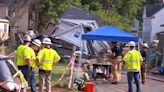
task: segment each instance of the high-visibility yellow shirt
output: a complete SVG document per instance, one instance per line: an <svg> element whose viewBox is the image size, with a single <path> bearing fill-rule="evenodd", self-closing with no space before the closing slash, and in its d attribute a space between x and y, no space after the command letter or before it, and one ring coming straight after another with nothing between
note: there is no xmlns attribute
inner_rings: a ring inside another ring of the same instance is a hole
<svg viewBox="0 0 164 92"><path fill-rule="evenodd" d="M126 69L130 71L139 71L141 66L141 61L142 63L143 59L140 53L141 52L139 52L136 50L131 50L126 54L125 55L123 59L125 62Z"/></svg>
<svg viewBox="0 0 164 92"><path fill-rule="evenodd" d="M56 51L52 49L44 48L41 50L40 50L37 56L37 58L38 58L40 62L39 69L46 70L52 70L53 63L55 63L59 61L60 59L60 57Z"/></svg>
<svg viewBox="0 0 164 92"><path fill-rule="evenodd" d="M30 65L32 68L36 68L37 67L36 62L36 55L33 49L31 48L30 47L31 53L30 54L31 56L30 61Z"/></svg>
<svg viewBox="0 0 164 92"><path fill-rule="evenodd" d="M17 48L16 53L16 65L18 66L22 66L27 65L25 63L25 59L30 59L31 55L29 54L31 50L30 49L29 47L24 45L21 45Z"/></svg>

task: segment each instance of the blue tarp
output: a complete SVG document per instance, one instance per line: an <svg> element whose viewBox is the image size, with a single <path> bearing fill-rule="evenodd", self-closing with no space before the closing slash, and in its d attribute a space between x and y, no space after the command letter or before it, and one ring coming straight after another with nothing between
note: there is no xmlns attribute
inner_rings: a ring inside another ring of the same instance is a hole
<svg viewBox="0 0 164 92"><path fill-rule="evenodd" d="M107 41L111 41L122 42L126 42L133 41L138 42L138 37L131 34L127 32L113 26L104 26L102 27L97 29L90 32L86 33L82 35L82 40L92 40Z"/></svg>

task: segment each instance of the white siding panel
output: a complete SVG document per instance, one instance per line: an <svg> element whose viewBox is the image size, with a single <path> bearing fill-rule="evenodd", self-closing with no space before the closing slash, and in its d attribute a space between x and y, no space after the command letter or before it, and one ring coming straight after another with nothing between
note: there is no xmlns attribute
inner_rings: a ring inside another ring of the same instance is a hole
<svg viewBox="0 0 164 92"><path fill-rule="evenodd" d="M162 9L157 13L155 14L153 19L152 20L152 28L151 41L155 39L157 39L156 33L163 31L164 31L164 27L160 27L160 25L164 24L164 8Z"/></svg>

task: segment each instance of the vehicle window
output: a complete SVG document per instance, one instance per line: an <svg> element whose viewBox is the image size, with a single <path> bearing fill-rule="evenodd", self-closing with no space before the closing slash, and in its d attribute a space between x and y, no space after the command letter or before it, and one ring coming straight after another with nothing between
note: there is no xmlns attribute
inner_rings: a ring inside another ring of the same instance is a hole
<svg viewBox="0 0 164 92"><path fill-rule="evenodd" d="M10 70L11 74L13 75L17 72L17 68L13 62L13 61L9 59L9 60L6 61L7 65Z"/></svg>
<svg viewBox="0 0 164 92"><path fill-rule="evenodd" d="M5 61L6 60L0 60L0 76L1 74L0 78L0 82L3 82L12 78L12 76L10 70Z"/></svg>

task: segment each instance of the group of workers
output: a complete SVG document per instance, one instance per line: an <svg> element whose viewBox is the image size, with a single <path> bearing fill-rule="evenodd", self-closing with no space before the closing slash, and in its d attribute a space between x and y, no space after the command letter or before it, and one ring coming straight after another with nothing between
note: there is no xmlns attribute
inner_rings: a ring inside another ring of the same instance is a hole
<svg viewBox="0 0 164 92"><path fill-rule="evenodd" d="M144 84L146 80L146 63L147 51L148 47L149 47L147 43L143 43L142 46L142 47L141 51L137 51L135 48L136 46L135 42L131 41L123 47L121 51L120 47L117 44L117 42L112 42L112 46L111 51L114 58L112 59L115 59L115 62L112 62L111 71L112 76L113 74L113 79L112 84L117 84L121 79L121 71L122 63L124 64L127 71L127 75L128 87L128 92L133 92L133 86L132 88L133 81L133 77L134 79L136 84L137 90L136 92L141 92L140 83L140 71L141 73L141 80L142 84ZM120 57L124 57L120 60L119 59Z"/></svg>
<svg viewBox="0 0 164 92"><path fill-rule="evenodd" d="M19 45L16 51L16 66L17 64L19 70L21 70L23 74L25 79L30 83L31 88L31 92L36 92L35 72L35 68L39 68L39 92L44 92L44 84L46 87L46 92L51 92L51 73L53 66L53 64L56 64L60 59L60 57L57 52L53 49L51 47L52 44L51 39L47 38L43 38L42 42L38 39L33 39L33 42L28 34L23 37L23 44ZM117 42L112 42L112 49L111 47L112 54L114 59L117 59L121 57L119 56L123 56L123 58L120 62L119 60L116 62L112 63L111 72L113 76L113 80L112 84L117 84L121 79L121 72L122 62L124 62L124 64L127 70L127 74L128 86L129 87L128 92L133 92L133 86L132 88L133 81L132 81L134 77L137 89L137 92L141 92L140 85L140 70L141 72L142 83L144 84L146 79L146 54L148 46L146 43L143 43L143 47L141 51L141 53L135 49L136 45L135 42L131 41L124 47L123 52L122 52L120 48L117 44Z"/></svg>
<svg viewBox="0 0 164 92"><path fill-rule="evenodd" d="M42 41L42 42L38 39L33 39L33 41L29 35L24 35L23 38L23 44L19 45L16 51L16 64L19 70L21 70L27 82L29 82L29 83L31 87L31 92L37 92L36 88L35 75L35 68L39 68L39 92L44 92L44 84L46 87L46 92L51 92L51 72L54 64L56 64L60 59L60 57L57 52L53 49L51 47L52 44L51 39L47 38L44 38Z"/></svg>

